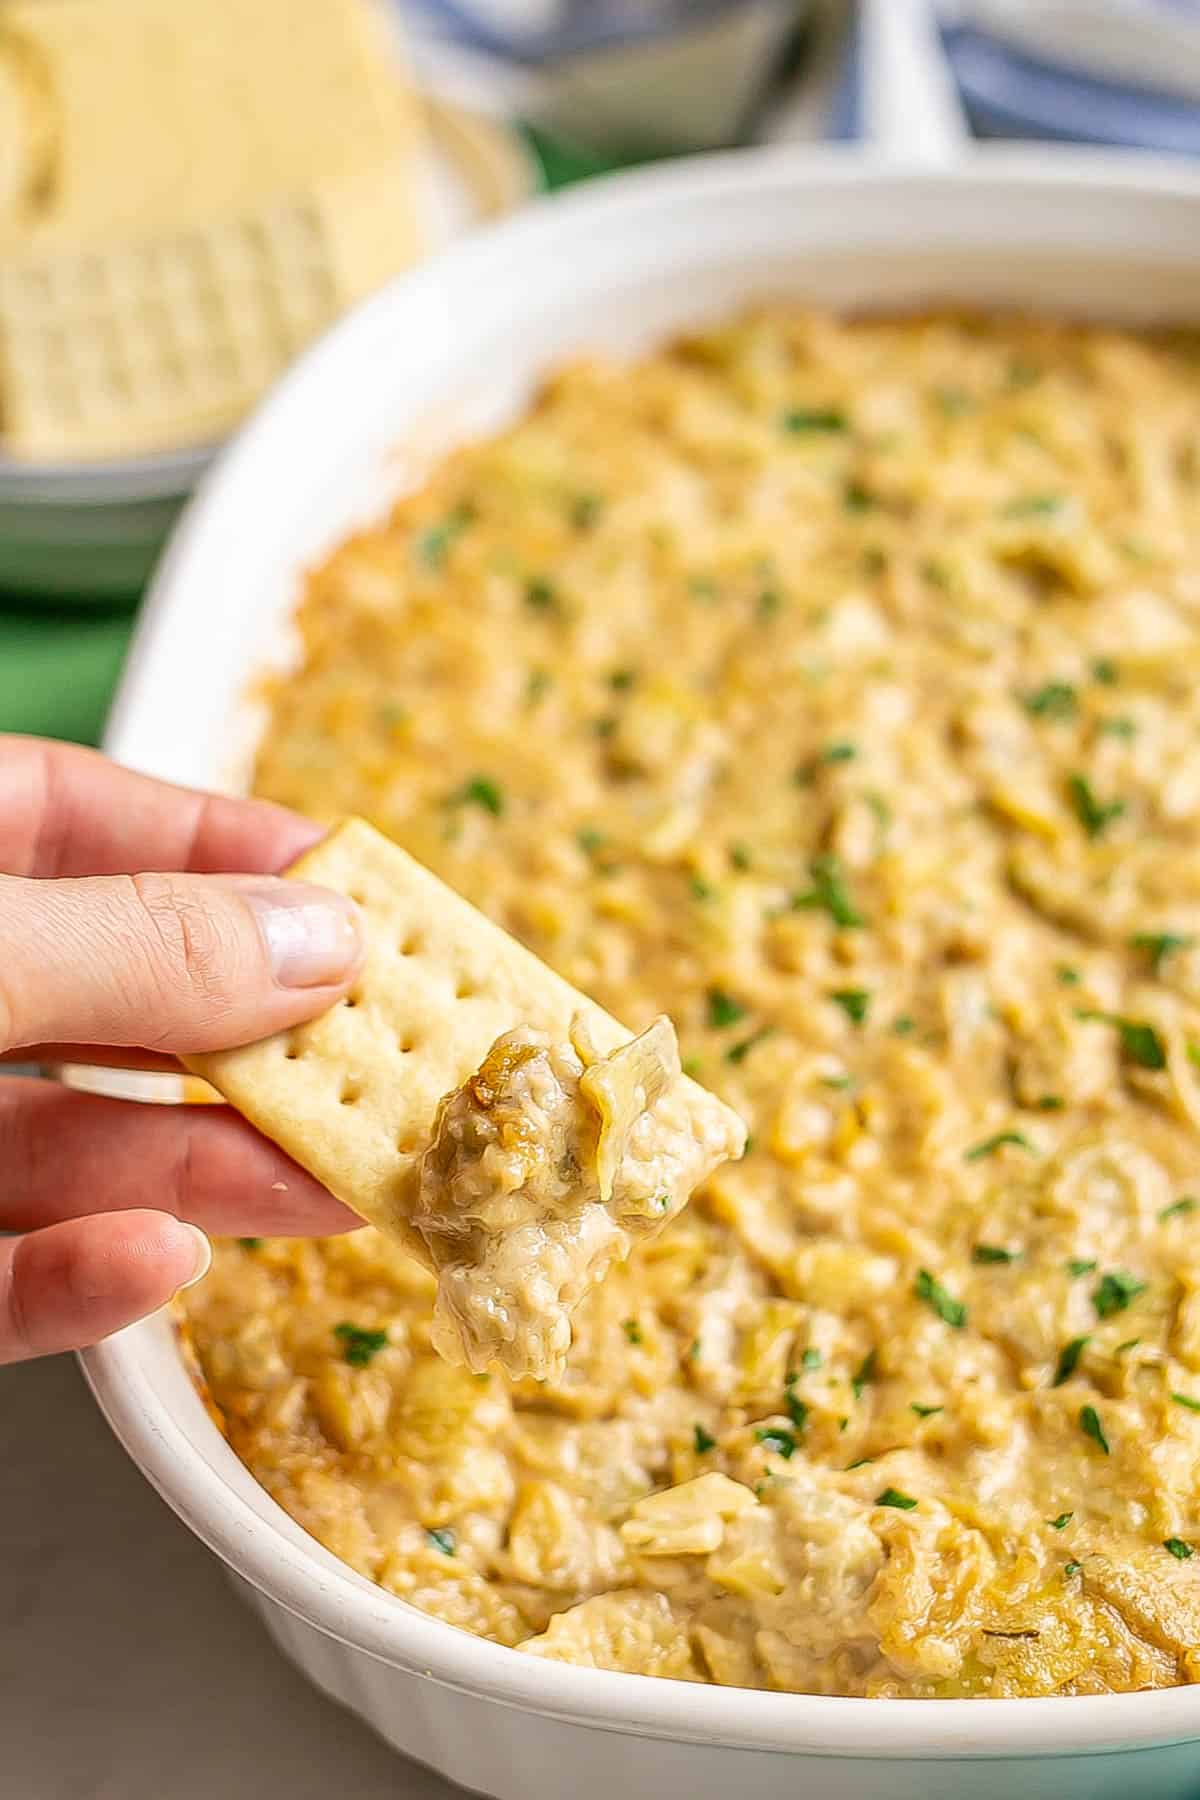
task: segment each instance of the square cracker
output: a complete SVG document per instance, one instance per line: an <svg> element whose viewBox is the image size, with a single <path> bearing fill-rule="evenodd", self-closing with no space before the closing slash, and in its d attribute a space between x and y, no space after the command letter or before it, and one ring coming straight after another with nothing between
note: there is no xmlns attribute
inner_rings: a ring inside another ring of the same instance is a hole
<svg viewBox="0 0 1200 1800"><path fill-rule="evenodd" d="M300 351L350 305L417 258L423 246L425 123L422 105L397 55L383 7L373 0L206 0L199 10L161 0L0 0L0 426L7 455L28 460L131 454L218 435L237 420Z"/></svg>
<svg viewBox="0 0 1200 1800"><path fill-rule="evenodd" d="M368 945L363 971L347 999L306 1025L242 1048L186 1058L189 1069L205 1077L240 1112L364 1219L400 1238L425 1262L428 1254L408 1225L419 1160L430 1139L438 1102L477 1070L497 1037L519 1024L535 1027L564 1042L574 1018L584 1015L598 1053L606 1056L633 1035L414 859L361 820L350 818L290 868L287 875L328 886L355 899L366 917ZM698 1108L710 1111L721 1103L684 1077Z"/></svg>

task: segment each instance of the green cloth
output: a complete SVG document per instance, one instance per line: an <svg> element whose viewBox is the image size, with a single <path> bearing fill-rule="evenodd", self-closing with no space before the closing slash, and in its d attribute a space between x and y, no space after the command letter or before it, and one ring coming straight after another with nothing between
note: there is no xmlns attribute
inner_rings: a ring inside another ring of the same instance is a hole
<svg viewBox="0 0 1200 1800"><path fill-rule="evenodd" d="M98 742L132 631L139 594L130 594L124 608L78 606L0 593L0 732L23 732L89 743ZM530 128L526 135L538 160L546 188L556 188L614 168L619 163L551 138Z"/></svg>
<svg viewBox="0 0 1200 1800"><path fill-rule="evenodd" d="M10 599L0 599L0 730L63 738L90 744L98 742L130 636L133 619L123 615L82 613L39 602L23 608Z"/></svg>

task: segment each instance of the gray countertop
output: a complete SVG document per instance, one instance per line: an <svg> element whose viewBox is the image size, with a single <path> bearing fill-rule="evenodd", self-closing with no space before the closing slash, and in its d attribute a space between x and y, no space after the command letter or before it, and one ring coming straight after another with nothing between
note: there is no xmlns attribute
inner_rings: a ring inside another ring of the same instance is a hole
<svg viewBox="0 0 1200 1800"><path fill-rule="evenodd" d="M4 1800L279 1800L452 1800L460 1791L402 1760L353 1717L319 1695L283 1660L226 1582L215 1560L159 1500L114 1441L91 1400L73 1359L59 1358L0 1371L0 1797Z"/></svg>

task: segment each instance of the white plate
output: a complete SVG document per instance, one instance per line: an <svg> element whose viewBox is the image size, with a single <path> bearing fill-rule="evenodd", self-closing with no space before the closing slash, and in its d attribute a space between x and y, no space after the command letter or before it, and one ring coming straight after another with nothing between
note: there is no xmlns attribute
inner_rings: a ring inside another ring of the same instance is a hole
<svg viewBox="0 0 1200 1800"><path fill-rule="evenodd" d="M1200 316L1200 171L1143 159L986 151L947 171L898 168L854 151L780 151L717 157L619 178L541 205L457 247L368 303L301 361L205 480L156 577L109 731L108 749L134 766L183 782L227 781L256 729L244 698L253 675L290 654L289 618L304 567L454 443L508 419L541 375L578 350L627 353L681 327L765 297L792 295L837 305L893 307L949 299L1136 318ZM468 1786L514 1800L610 1800L614 1793L750 1800L809 1794L846 1800L998 1800L1016 1793L1065 1800L1183 1800L1200 1786L1200 1687L1101 1698L890 1703L708 1688L536 1662L418 1614L336 1562L279 1509L231 1453L193 1392L162 1319L125 1331L84 1356L86 1372L115 1430L164 1497L238 1574L277 1641L319 1684L360 1711L393 1743Z"/></svg>

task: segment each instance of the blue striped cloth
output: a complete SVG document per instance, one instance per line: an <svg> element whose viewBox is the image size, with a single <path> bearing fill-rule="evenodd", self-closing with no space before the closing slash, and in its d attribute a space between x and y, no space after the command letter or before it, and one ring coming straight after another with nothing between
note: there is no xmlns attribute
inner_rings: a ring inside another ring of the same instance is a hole
<svg viewBox="0 0 1200 1800"><path fill-rule="evenodd" d="M1012 27L1006 25L1004 5L960 6L960 21L946 26L943 39L973 128L979 135L1070 141L1200 155L1200 7L1195 0L1097 0L1064 8L1011 5ZM1047 30L1046 15L1062 12L1056 30Z"/></svg>
<svg viewBox="0 0 1200 1800"><path fill-rule="evenodd" d="M424 13L429 24L467 47L518 62L541 63L584 54L617 43L646 43L737 9L742 0L563 0L549 11L550 23L525 27L504 23L504 8L497 9L485 0L415 0L413 11Z"/></svg>

